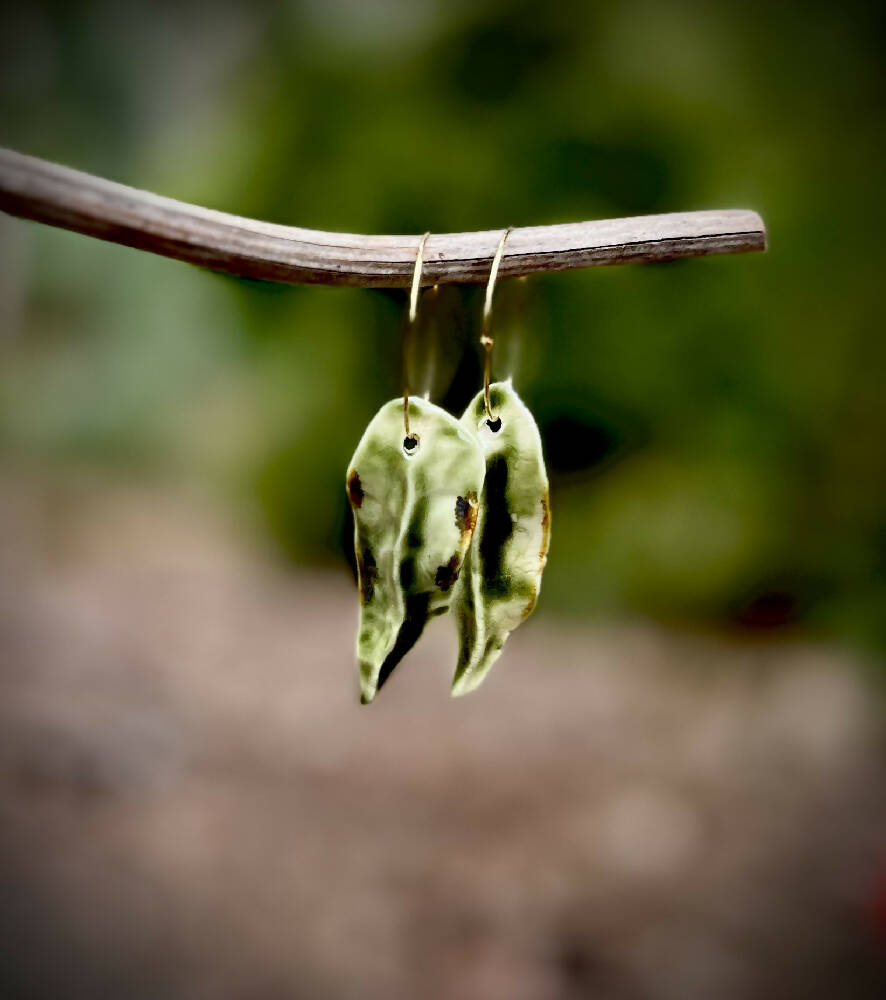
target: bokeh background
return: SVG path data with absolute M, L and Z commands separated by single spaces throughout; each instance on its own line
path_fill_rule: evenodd
M 447 702 L 454 643 L 446 621 L 437 622 L 371 710 L 358 707 L 350 644 L 356 616 L 343 471 L 370 415 L 398 391 L 404 293 L 261 285 L 4 217 L 0 221 L 0 863 L 3 972 L 10 996 L 355 997 L 868 997 L 886 988 L 886 792 L 881 701 L 886 635 L 886 345 L 881 316 L 884 122 L 883 13 L 870 3 L 655 2 L 525 4 L 492 0 L 316 0 L 228 3 L 55 2 L 4 5 L 0 45 L 0 142 L 141 188 L 239 214 L 320 229 L 378 233 L 482 229 L 704 208 L 754 207 L 769 226 L 769 253 L 541 276 L 499 289 L 500 374 L 511 374 L 539 421 L 551 474 L 554 536 L 540 607 L 476 697 Z M 444 289 L 429 309 L 428 383 L 436 398 L 458 413 L 479 385 L 478 289 Z

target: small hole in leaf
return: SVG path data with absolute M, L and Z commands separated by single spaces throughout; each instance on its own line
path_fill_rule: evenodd
M 501 429 L 502 423 L 501 418 L 497 417 L 493 419 L 487 419 L 486 423 L 489 428 L 493 433 L 497 433 Z
M 414 452 L 418 445 L 418 437 L 413 435 L 407 435 L 403 441 L 403 445 L 404 451 L 408 454 Z

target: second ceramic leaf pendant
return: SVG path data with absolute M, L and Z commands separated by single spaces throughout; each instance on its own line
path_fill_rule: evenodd
M 499 655 L 507 637 L 532 611 L 536 602 L 548 549 L 550 530 L 548 484 L 538 427 L 509 380 L 490 385 L 490 401 L 494 419 L 488 420 L 482 392 L 478 393 L 461 418 L 464 428 L 478 437 L 485 457 L 486 470 L 475 534 L 457 588 L 453 608 L 459 632 L 459 656 L 451 694 L 463 695 L 478 687 Z

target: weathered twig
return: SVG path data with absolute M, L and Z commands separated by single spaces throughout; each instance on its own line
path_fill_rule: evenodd
M 290 283 L 316 283 L 372 287 L 406 287 L 410 281 L 420 236 L 370 236 L 319 232 L 247 219 L 169 199 L 12 151 L 0 149 L 0 211 L 241 276 Z M 499 272 L 504 277 L 592 266 L 765 250 L 765 228 L 758 214 L 747 209 L 682 213 L 512 229 Z M 452 234 L 432 234 L 427 243 L 423 283 L 485 281 L 502 230 Z

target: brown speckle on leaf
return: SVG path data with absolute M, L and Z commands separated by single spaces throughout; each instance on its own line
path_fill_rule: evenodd
M 360 478 L 356 470 L 349 474 L 347 481 L 347 490 L 350 503 L 355 508 L 360 508 L 363 502 L 364 494 Z
M 463 497 L 458 495 L 455 505 L 455 522 L 458 529 L 462 534 L 472 534 L 476 524 L 478 508 L 477 494 L 472 492 Z
M 372 600 L 374 593 L 374 588 L 379 576 L 377 565 L 372 552 L 369 548 L 365 548 L 358 552 L 357 560 L 360 591 L 360 605 L 366 605 Z
M 541 523 L 542 533 L 542 540 L 539 555 L 539 572 L 545 568 L 550 541 L 551 524 L 549 494 L 546 490 L 541 500 L 542 512 L 542 519 Z M 533 609 L 530 607 L 527 614 Z
M 459 554 L 454 554 L 447 564 L 437 568 L 435 579 L 436 585 L 441 588 L 444 592 L 448 590 L 458 578 Z

